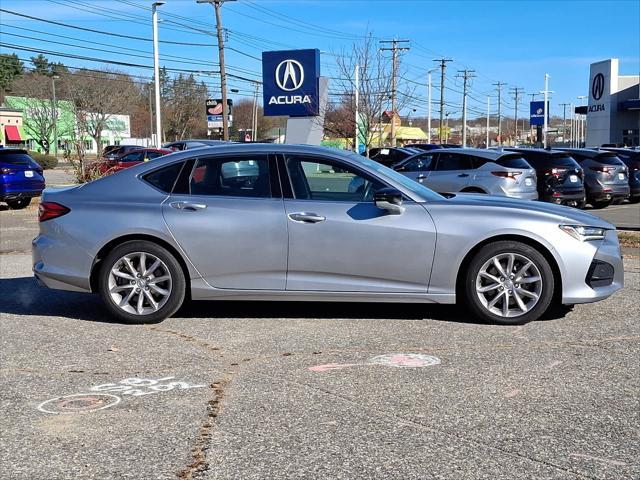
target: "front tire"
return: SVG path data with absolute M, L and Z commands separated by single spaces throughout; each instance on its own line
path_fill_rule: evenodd
M 31 198 L 19 198 L 21 199 L 11 200 L 6 200 L 7 206 L 8 204 L 9 209 L 15 210 L 22 209 L 26 208 L 30 203 L 31 202 Z
M 515 241 L 499 241 L 485 245 L 473 258 L 464 278 L 464 297 L 465 303 L 474 315 L 487 322 L 504 325 L 517 325 L 536 320 L 547 311 L 553 298 L 555 281 L 552 269 L 545 257 L 536 249 L 526 244 Z
M 157 323 L 174 314 L 182 304 L 185 297 L 186 283 L 183 271 L 177 259 L 163 247 L 148 241 L 129 241 L 112 250 L 103 261 L 99 276 L 99 293 L 106 307 L 113 316 L 126 323 L 135 324 Z

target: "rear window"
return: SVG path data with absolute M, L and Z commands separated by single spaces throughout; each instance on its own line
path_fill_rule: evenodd
M 0 162 L 5 163 L 17 165 L 27 165 L 31 164 L 32 160 L 30 156 L 24 153 L 11 153 L 7 151 L 0 153 Z
M 549 166 L 560 167 L 566 167 L 575 168 L 577 163 L 574 159 L 566 155 L 550 155 L 548 160 Z
M 178 176 L 185 162 L 178 162 L 148 173 L 142 177 L 144 180 L 158 189 L 166 193 L 171 193 L 172 190 Z
M 531 168 L 525 159 L 519 156 L 504 156 L 494 161 L 499 165 L 508 168 L 514 168 L 527 169 Z
M 620 159 L 615 155 L 607 154 L 602 154 L 597 156 L 594 160 L 600 163 L 608 165 L 619 165 L 622 163 Z

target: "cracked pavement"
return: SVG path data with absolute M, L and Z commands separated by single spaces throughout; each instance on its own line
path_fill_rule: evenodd
M 187 305 L 174 317 L 158 325 L 130 326 L 110 322 L 97 296 L 49 290 L 39 287 L 31 277 L 29 249 L 35 222 L 29 209 L 23 213 L 25 233 L 13 232 L 11 249 L 0 255 L 0 414 L 0 477 L 14 479 L 134 478 L 139 479 L 265 479 L 270 478 L 383 479 L 636 479 L 640 477 L 640 374 L 638 364 L 640 352 L 640 257 L 625 258 L 626 289 L 602 303 L 577 306 L 563 318 L 552 318 L 513 328 L 477 324 L 456 308 L 435 306 L 320 303 L 200 302 Z M 440 364 L 400 368 L 371 361 L 379 355 L 412 353 L 438 357 Z

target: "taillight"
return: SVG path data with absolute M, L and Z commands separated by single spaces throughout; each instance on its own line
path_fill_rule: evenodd
M 9 168 L 0 168 L 0 173 L 5 174 L 12 174 L 16 172 L 16 170 Z
M 491 173 L 495 176 L 512 179 L 513 180 L 515 180 L 517 176 L 521 176 L 522 172 L 517 172 L 497 171 L 492 171 Z
M 57 218 L 66 214 L 70 212 L 69 208 L 55 202 L 41 202 L 39 206 L 38 215 L 39 221 L 42 222 L 50 219 Z
M 610 173 L 614 171 L 615 171 L 616 167 L 610 166 L 592 166 L 588 168 L 592 169 L 591 170 L 603 173 Z
M 552 175 L 558 177 L 565 172 L 566 172 L 566 169 L 553 168 L 551 169 L 545 170 L 544 173 L 546 175 Z

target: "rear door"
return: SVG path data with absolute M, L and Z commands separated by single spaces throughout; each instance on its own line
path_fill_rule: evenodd
M 275 164 L 275 158 L 264 154 L 243 154 L 234 155 L 204 156 L 188 163 L 195 166 L 183 171 L 172 194 L 162 207 L 165 220 L 173 236 L 204 278 L 211 286 L 222 289 L 261 290 L 283 290 L 285 286 L 287 254 L 287 224 Z
M 441 152 L 437 154 L 437 161 L 434 170 L 429 173 L 426 182 L 426 186 L 437 192 L 457 192 L 463 189 L 470 182 L 470 171 L 472 168 L 472 162 L 470 156 L 454 152 Z

